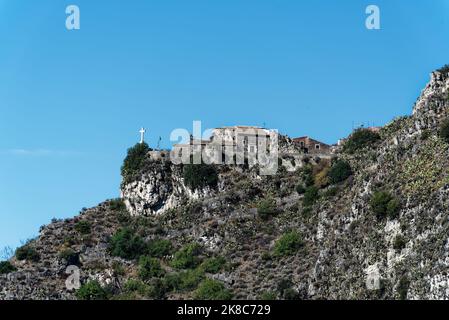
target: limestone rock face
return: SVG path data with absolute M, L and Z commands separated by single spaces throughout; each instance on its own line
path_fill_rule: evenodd
M 138 179 L 132 182 L 122 183 L 121 192 L 121 197 L 124 201 L 127 208 L 131 215 L 136 216 L 161 215 L 168 210 L 176 208 L 190 200 L 203 198 L 211 195 L 214 191 L 207 187 L 200 189 L 192 190 L 185 185 L 182 173 L 182 166 L 171 164 L 168 162 L 155 161 L 151 159 L 149 164 Z

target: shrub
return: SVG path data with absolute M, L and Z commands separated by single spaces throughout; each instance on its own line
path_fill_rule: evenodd
M 257 206 L 257 211 L 259 215 L 262 219 L 267 219 L 271 216 L 275 215 L 277 212 L 277 208 L 275 200 L 271 198 L 267 198 L 260 201 Z
M 122 177 L 127 178 L 139 172 L 141 169 L 147 154 L 151 150 L 146 143 L 140 143 L 129 149 L 128 148 L 127 155 L 121 168 Z
M 330 181 L 332 184 L 336 184 L 342 182 L 352 175 L 352 170 L 350 166 L 346 161 L 342 160 L 339 160 L 333 164 L 328 174 Z
M 299 300 L 300 298 L 298 292 L 292 288 L 287 288 L 283 293 L 282 297 L 286 300 Z
M 205 271 L 206 272 L 212 273 L 216 273 L 220 272 L 223 268 L 225 266 L 226 262 L 225 258 L 221 256 L 217 257 L 213 257 L 205 260 L 201 265 L 201 269 Z
M 196 269 L 183 271 L 179 273 L 171 273 L 166 275 L 163 280 L 164 286 L 167 291 L 190 291 L 197 288 L 198 284 L 205 278 L 204 272 L 198 268 Z
M 85 235 L 90 234 L 91 230 L 91 223 L 88 221 L 82 220 L 84 221 L 78 221 L 75 225 L 75 230 L 81 234 Z
M 401 250 L 405 248 L 407 242 L 405 238 L 403 236 L 399 235 L 397 236 L 396 236 L 394 240 L 393 247 L 396 250 Z
M 353 153 L 361 149 L 372 145 L 380 139 L 380 135 L 379 134 L 368 129 L 359 129 L 354 131 L 345 143 L 343 149 L 346 153 Z
M 293 287 L 293 284 L 291 280 L 287 279 L 283 279 L 279 281 L 277 285 L 277 290 L 280 296 L 283 297 L 285 292 Z
M 298 184 L 296 187 L 296 192 L 300 195 L 304 194 L 306 190 L 303 184 Z
M 8 274 L 17 270 L 9 261 L 4 261 L 0 262 L 0 274 Z
M 267 291 L 260 294 L 259 299 L 260 300 L 270 301 L 271 300 L 276 300 L 277 296 L 275 292 L 269 291 Z
M 211 187 L 215 187 L 218 182 L 218 175 L 213 165 L 201 164 L 189 164 L 184 166 L 183 175 L 185 184 L 193 190 L 200 188 L 203 188 L 207 186 Z
M 163 276 L 164 272 L 164 271 L 161 266 L 159 261 L 157 259 L 146 256 L 142 256 L 139 260 L 139 275 L 142 280 L 147 280 L 154 277 L 159 277 Z
M 15 254 L 17 259 L 23 261 L 21 260 L 26 260 L 34 262 L 38 262 L 40 259 L 40 257 L 35 248 L 28 244 L 17 249 Z
M 115 276 L 122 276 L 126 274 L 126 270 L 124 266 L 119 262 L 117 261 L 113 261 L 112 266 L 113 271 Z
M 277 256 L 284 256 L 293 255 L 303 246 L 303 242 L 298 232 L 293 231 L 285 234 L 275 243 L 274 250 L 274 254 Z
M 98 281 L 89 281 L 81 286 L 77 291 L 75 295 L 76 295 L 77 299 L 82 300 L 107 300 L 108 298 L 108 291 L 101 287 L 101 286 Z
M 199 286 L 194 295 L 195 299 L 202 300 L 230 300 L 232 297 L 232 293 L 224 287 L 222 283 L 218 281 L 210 279 L 205 279 Z
M 391 219 L 395 219 L 398 218 L 400 210 L 400 204 L 398 200 L 394 198 L 392 199 L 391 199 L 387 205 L 387 216 L 391 218 Z
M 110 239 L 109 244 L 109 250 L 111 255 L 120 257 L 126 259 L 134 259 L 145 253 L 146 245 L 140 236 L 134 234 L 129 228 L 125 228 L 120 230 Z
M 318 200 L 319 196 L 319 192 L 318 188 L 314 186 L 311 186 L 306 189 L 303 200 L 303 205 L 307 207 L 310 206 L 312 206 Z
M 156 257 L 161 258 L 170 254 L 172 249 L 172 245 L 170 241 L 168 240 L 162 239 L 158 239 L 150 242 L 147 249 L 149 255 L 153 257 Z
M 179 274 L 179 287 L 176 289 L 183 290 L 191 290 L 195 289 L 202 280 L 204 280 L 204 273 L 202 270 L 198 269 L 193 269 L 195 270 L 190 270 L 184 271 Z
M 80 261 L 79 260 L 79 254 L 77 253 L 73 250 L 69 248 L 67 248 L 60 251 L 59 256 L 60 258 L 65 260 L 68 266 L 69 265 L 79 265 Z
M 126 206 L 124 202 L 121 198 L 117 198 L 109 201 L 109 206 L 111 210 L 120 212 L 122 211 L 126 211 Z
M 376 191 L 371 198 L 370 203 L 371 210 L 375 213 L 378 218 L 383 218 L 387 216 L 393 219 L 397 217 L 399 213 L 400 209 L 400 205 L 398 201 L 391 195 L 385 191 Z
M 201 251 L 201 247 L 197 244 L 188 244 L 176 252 L 171 262 L 171 266 L 178 269 L 182 269 L 193 268 L 197 266 L 200 262 L 198 256 Z
M 305 186 L 306 188 L 311 186 L 314 185 L 313 169 L 311 165 L 307 165 L 302 169 L 301 174 L 302 178 L 304 181 Z
M 139 280 L 131 279 L 129 279 L 124 285 L 124 290 L 129 293 L 134 292 L 136 292 L 142 296 L 147 296 L 149 293 L 150 289 L 148 285 L 143 282 Z
M 439 134 L 442 139 L 447 143 L 449 143 L 449 119 L 446 119 L 442 124 L 440 128 Z
M 431 135 L 431 134 L 430 130 L 423 130 L 421 134 L 421 135 L 420 139 L 423 140 L 423 141 L 428 139 Z M 449 129 L 447 129 L 447 130 L 449 134 Z M 449 123 L 448 126 L 449 128 Z M 449 135 L 448 136 L 449 138 Z
M 407 297 L 408 291 L 410 284 L 410 282 L 406 276 L 402 276 L 399 281 L 397 288 L 397 291 L 401 300 L 405 300 Z
M 150 282 L 148 293 L 148 296 L 155 299 L 163 299 L 165 296 L 167 289 L 164 284 L 162 280 L 158 278 L 153 278 Z

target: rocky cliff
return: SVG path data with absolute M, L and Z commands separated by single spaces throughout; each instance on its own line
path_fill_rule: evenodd
M 378 138 L 352 152 L 342 150 L 332 159 L 290 159 L 289 170 L 282 166 L 275 176 L 259 176 L 256 168 L 250 169 L 243 166 L 215 166 L 216 183 L 193 188 L 185 180 L 185 167 L 172 164 L 166 160 L 147 157 L 140 166 L 137 174 L 122 183 L 122 199 L 106 201 L 95 208 L 84 210 L 76 218 L 53 222 L 41 229 L 39 237 L 27 243 L 9 263 L 15 270 L 0 275 L 0 299 L 59 299 L 92 298 L 125 299 L 228 298 L 243 299 L 449 299 L 449 156 L 449 145 L 441 135 L 441 129 L 449 115 L 449 75 L 442 70 L 433 73 L 430 81 L 415 104 L 412 115 L 396 119 L 381 129 Z M 81 290 L 69 290 L 66 286 L 68 265 L 76 265 L 80 271 Z M 338 161 L 351 167 L 350 175 L 332 174 Z

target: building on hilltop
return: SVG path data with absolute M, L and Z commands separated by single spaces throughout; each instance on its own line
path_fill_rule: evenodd
M 239 126 L 222 127 L 213 129 L 209 140 L 195 139 L 191 135 L 189 144 L 175 144 L 172 151 L 175 158 L 182 159 L 183 163 L 193 155 L 203 153 L 203 157 L 206 156 L 219 162 L 232 163 L 235 161 L 235 156 L 243 158 L 241 159 L 255 158 L 262 153 L 270 152 L 272 148 L 277 146 L 271 145 L 277 135 L 277 131 L 254 126 Z
M 295 144 L 300 147 L 301 150 L 306 154 L 330 154 L 331 152 L 331 146 L 327 144 L 311 138 L 307 136 L 302 136 L 304 137 L 300 137 L 292 139 Z

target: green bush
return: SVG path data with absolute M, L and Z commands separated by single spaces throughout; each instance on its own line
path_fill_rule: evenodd
M 301 176 L 304 181 L 305 186 L 306 188 L 314 185 L 314 184 L 313 167 L 310 165 L 306 165 L 301 171 Z
M 264 292 L 259 296 L 259 300 L 263 300 L 267 301 L 276 300 L 277 298 L 277 297 L 276 293 L 271 291 L 266 291 L 268 292 Z
M 0 274 L 8 274 L 17 270 L 9 261 L 4 261 L 0 262 Z
M 69 248 L 67 248 L 60 251 L 59 256 L 60 258 L 65 260 L 68 266 L 69 265 L 78 265 L 80 261 L 79 260 L 79 254 L 77 253 L 73 250 Z
M 282 298 L 285 300 L 299 300 L 300 298 L 298 293 L 295 289 L 291 288 L 287 288 L 283 293 Z
M 330 181 L 332 184 L 336 184 L 344 181 L 349 177 L 352 175 L 352 170 L 348 162 L 341 160 L 339 160 L 333 164 L 328 174 Z
M 217 257 L 214 257 L 207 259 L 200 265 L 201 269 L 205 271 L 206 272 L 215 274 L 216 273 L 220 272 L 223 268 L 225 266 L 226 262 L 225 258 L 221 256 Z
M 124 284 L 124 288 L 125 292 L 129 293 L 136 292 L 140 295 L 143 296 L 147 296 L 149 293 L 150 289 L 148 285 L 143 282 L 139 280 L 131 279 L 130 279 Z
M 196 288 L 197 288 L 198 284 L 205 278 L 204 272 L 200 269 L 196 268 L 198 269 L 189 270 L 181 272 L 178 276 L 179 282 L 176 288 L 178 290 L 184 291 L 188 290 L 192 290 Z
M 307 207 L 312 206 L 319 198 L 319 192 L 318 188 L 314 186 L 311 186 L 307 188 L 304 194 L 303 203 L 304 206 Z
M 259 215 L 262 219 L 267 219 L 277 213 L 277 208 L 275 200 L 271 198 L 267 198 L 260 201 L 257 206 L 257 211 Z
M 194 295 L 195 299 L 202 300 L 228 300 L 232 299 L 232 293 L 224 287 L 222 283 L 218 281 L 210 279 L 205 279 L 199 286 Z
M 296 254 L 299 249 L 303 246 L 303 242 L 299 233 L 295 232 L 294 230 L 283 235 L 280 239 L 276 241 L 274 248 L 274 254 L 277 256 L 285 256 L 292 255 Z
M 200 188 L 203 188 L 207 186 L 211 187 L 215 187 L 218 182 L 218 175 L 214 166 L 205 164 L 189 164 L 185 166 L 184 165 L 183 174 L 185 184 L 193 190 Z
M 158 239 L 150 242 L 147 249 L 150 256 L 155 257 L 161 258 L 170 254 L 172 249 L 172 245 L 170 241 L 168 240 L 162 239 Z
M 171 266 L 177 269 L 183 269 L 194 268 L 198 265 L 200 261 L 198 256 L 201 252 L 201 247 L 197 244 L 188 244 L 180 249 L 180 250 L 176 252 L 171 262 Z
M 82 220 L 84 221 L 78 221 L 75 225 L 75 230 L 81 234 L 86 235 L 91 233 L 91 223 L 88 221 Z
M 126 206 L 123 200 L 124 199 L 118 198 L 117 199 L 113 199 L 109 201 L 109 206 L 111 210 L 120 212 L 122 211 L 126 211 Z
M 449 119 L 446 119 L 442 124 L 440 128 L 439 134 L 442 139 L 447 143 L 449 143 Z
M 17 249 L 15 255 L 17 259 L 21 261 L 24 260 L 35 262 L 37 262 L 40 260 L 40 256 L 35 249 L 35 248 L 28 244 Z
M 140 144 L 140 143 L 127 150 L 127 155 L 121 168 L 121 174 L 125 179 L 139 172 L 141 169 L 147 154 L 151 150 L 148 145 L 149 144 L 144 143 Z
M 139 277 L 143 280 L 147 280 L 154 277 L 161 277 L 164 275 L 164 271 L 161 266 L 159 261 L 157 259 L 146 256 L 141 256 L 139 260 Z
M 306 190 L 303 184 L 298 184 L 296 187 L 296 192 L 300 195 L 304 194 Z
M 123 228 L 113 235 L 109 242 L 109 251 L 111 255 L 120 257 L 126 259 L 134 259 L 140 256 L 145 253 L 146 249 L 146 245 L 142 238 L 134 233 L 131 229 L 127 228 Z
M 399 213 L 400 209 L 400 205 L 397 199 L 396 199 L 386 191 L 376 191 L 372 196 L 370 201 L 370 205 L 371 209 L 376 215 L 379 219 L 383 218 L 387 216 L 393 219 L 397 217 Z
M 399 235 L 395 237 L 393 244 L 393 248 L 396 250 L 401 250 L 405 248 L 407 242 L 405 238 L 403 236 Z
M 80 289 L 77 290 L 75 296 L 76 294 L 77 299 L 82 300 L 107 300 L 109 295 L 108 294 L 107 290 L 101 287 L 101 286 L 98 281 L 89 281 L 81 286 Z
M 379 134 L 368 129 L 359 129 L 354 131 L 345 143 L 343 148 L 343 152 L 344 151 L 351 154 L 361 149 L 372 145 L 381 139 Z

